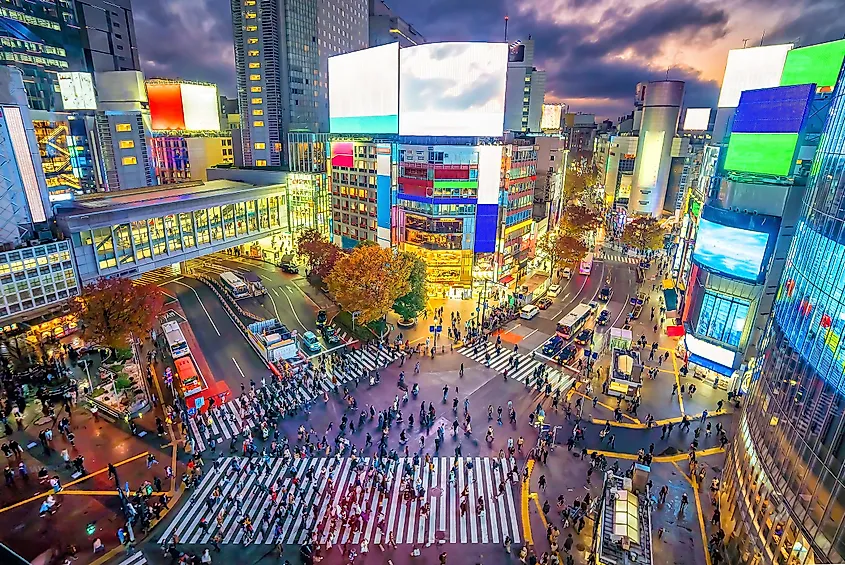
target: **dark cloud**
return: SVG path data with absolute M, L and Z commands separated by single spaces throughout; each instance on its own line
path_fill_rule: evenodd
M 813 44 L 845 38 L 845 7 L 841 0 L 817 0 L 802 9 L 792 18 L 783 18 L 778 22 L 778 26 L 767 35 L 771 42 L 793 42 L 800 46 Z M 775 0 L 781 2 L 787 0 Z
M 143 0 L 132 4 L 142 66 L 146 77 L 173 78 L 211 82 L 219 85 L 221 93 L 232 97 L 236 95 L 232 22 L 229 2 L 222 0 Z

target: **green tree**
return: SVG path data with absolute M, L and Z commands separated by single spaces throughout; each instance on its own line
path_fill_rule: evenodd
M 358 312 L 357 321 L 362 324 L 383 318 L 392 308 L 397 298 L 406 294 L 411 290 L 409 278 L 413 261 L 406 256 L 391 249 L 368 245 L 357 247 L 339 259 L 326 279 L 329 291 L 345 311 Z
M 426 283 L 427 269 L 427 265 L 423 258 L 417 255 L 405 252 L 401 254 L 406 256 L 412 263 L 409 277 L 410 291 L 406 294 L 396 299 L 393 306 L 394 312 L 401 316 L 402 321 L 409 321 L 415 318 L 425 309 L 428 298 Z
M 653 250 L 660 249 L 663 245 L 664 231 L 660 224 L 658 219 L 650 216 L 638 216 L 624 227 L 623 233 L 621 239 L 622 243 L 640 251 Z
M 602 224 L 601 214 L 586 206 L 578 204 L 569 204 L 564 209 L 561 216 L 560 225 L 560 229 L 568 235 L 584 239 L 588 233 L 597 230 Z
M 156 317 L 161 311 L 165 298 L 156 284 L 134 284 L 132 280 L 123 277 L 101 278 L 86 286 L 80 296 L 70 299 L 71 311 L 77 316 L 84 340 L 111 349 L 125 347 L 131 334 L 141 338 L 152 328 Z
M 572 265 L 586 254 L 587 248 L 583 241 L 579 238 L 567 234 L 561 230 L 554 230 L 546 233 L 539 241 L 537 245 L 539 250 L 549 263 L 549 270 L 552 280 L 558 269 Z

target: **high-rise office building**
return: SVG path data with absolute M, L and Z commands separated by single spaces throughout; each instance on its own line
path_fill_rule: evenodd
M 78 22 L 82 35 L 82 45 L 88 72 L 124 71 L 141 69 L 130 0 L 75 0 Z
M 278 166 L 283 164 L 288 133 L 293 131 L 314 132 L 328 132 L 328 58 L 333 55 L 365 48 L 368 42 L 368 0 L 231 0 L 235 45 L 235 54 L 244 159 L 245 166 Z
M 382 0 L 369 0 L 369 46 L 373 47 L 395 42 L 399 42 L 401 48 L 425 43 L 425 38 L 409 23 L 400 17 Z
M 746 564 L 792 563 L 802 564 L 845 562 L 845 513 L 843 509 L 845 458 L 845 377 L 842 333 L 845 329 L 845 214 L 842 203 L 845 192 L 845 79 L 841 70 L 845 43 L 833 42 L 789 51 L 781 77 L 781 86 L 767 91 L 815 86 L 816 102 L 825 101 L 830 109 L 813 159 L 806 191 L 796 208 L 800 209 L 778 287 L 774 290 L 772 312 L 760 342 L 758 355 L 751 371 L 750 387 L 735 439 L 730 448 L 723 477 L 725 489 L 723 516 L 726 520 L 728 562 Z M 747 91 L 742 93 L 732 128 L 731 144 L 739 134 L 746 138 L 739 147 L 753 145 L 759 158 L 747 159 L 748 151 L 728 150 L 726 161 L 771 169 L 783 163 L 791 174 L 796 164 L 793 152 L 777 150 L 787 135 L 770 127 L 740 134 L 737 121 L 745 132 Z M 768 116 L 781 132 L 787 116 L 799 115 L 783 109 L 783 103 Z M 826 98 L 824 93 L 836 80 L 833 95 Z M 838 82 L 830 71 L 839 66 Z
M 519 41 L 510 45 L 508 60 L 508 67 L 506 83 L 505 110 L 505 130 L 520 132 L 540 132 L 545 92 L 546 73 L 534 67 L 534 41 L 530 36 L 525 42 Z

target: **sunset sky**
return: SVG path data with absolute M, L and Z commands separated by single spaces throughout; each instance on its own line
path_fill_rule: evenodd
M 758 45 L 765 33 L 764 44 L 788 42 L 805 45 L 845 37 L 845 13 L 840 0 L 656 0 L 390 0 L 386 3 L 430 41 L 465 40 L 504 40 L 504 15 L 509 15 L 508 41 L 527 38 L 529 34 L 536 40 L 536 67 L 548 71 L 546 101 L 564 101 L 575 111 L 594 112 L 603 117 L 615 118 L 630 111 L 636 82 L 665 78 L 687 80 L 685 106 L 715 106 L 728 49 L 742 47 L 745 38 L 749 45 Z M 141 59 L 146 76 L 199 80 L 217 83 L 224 94 L 236 96 L 230 3 L 224 0 L 144 0 L 133 5 Z

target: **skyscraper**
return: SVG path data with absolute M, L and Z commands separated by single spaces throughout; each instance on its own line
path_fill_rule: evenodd
M 288 132 L 328 132 L 328 58 L 333 55 L 365 48 L 368 42 L 368 0 L 231 0 L 239 104 L 241 116 L 244 162 L 245 166 L 280 166 L 284 160 Z
M 845 347 L 841 338 L 845 329 L 845 119 L 845 82 L 841 70 L 805 193 L 769 321 L 760 343 L 749 393 L 723 476 L 725 488 L 723 516 L 727 516 L 729 563 L 837 563 L 845 561 L 845 525 L 843 473 L 845 469 Z M 821 55 L 813 67 L 803 64 L 793 67 L 807 75 L 835 59 L 828 55 Z M 821 87 L 825 85 L 820 76 L 801 77 Z M 824 52 L 830 46 L 822 45 L 816 51 Z M 806 48 L 807 58 L 812 60 L 813 52 Z
M 534 40 L 530 37 L 524 42 L 518 41 L 510 45 L 508 60 L 508 69 L 506 86 L 504 130 L 519 132 L 540 132 L 540 124 L 545 91 L 546 73 L 534 67 Z
M 369 0 L 369 46 L 373 47 L 399 41 L 400 47 L 405 47 L 425 43 L 425 38 L 409 23 L 400 17 L 382 0 Z

